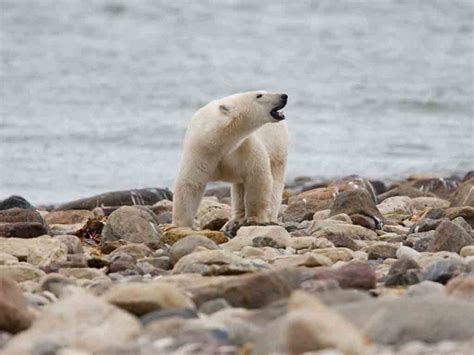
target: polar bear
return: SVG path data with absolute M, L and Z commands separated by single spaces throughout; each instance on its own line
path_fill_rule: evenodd
M 281 202 L 286 172 L 288 149 L 288 131 L 284 115 L 280 110 L 286 106 L 288 95 L 279 93 L 270 93 L 263 91 L 251 91 L 237 94 L 213 101 L 198 110 L 192 118 L 184 139 L 182 156 L 174 190 L 173 225 L 177 227 L 192 227 L 195 215 L 207 183 L 214 181 L 231 182 L 232 218 L 238 223 L 267 223 L 276 220 Z

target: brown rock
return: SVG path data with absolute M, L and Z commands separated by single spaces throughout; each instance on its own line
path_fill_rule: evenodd
M 211 250 L 215 250 L 219 248 L 215 242 L 204 236 L 200 235 L 189 235 L 179 240 L 171 246 L 170 251 L 170 258 L 173 265 L 182 257 L 191 253 L 198 247 L 205 248 Z
M 0 276 L 0 331 L 5 331 L 11 333 L 15 333 L 27 329 L 31 324 L 33 317 L 29 312 L 21 290 L 17 283 L 10 279 Z
M 43 235 L 48 234 L 48 230 L 46 226 L 42 223 L 34 222 L 18 222 L 15 223 L 0 224 L 0 237 L 15 238 L 34 238 Z
M 424 197 L 435 197 L 435 194 L 429 192 L 425 192 L 418 189 L 406 183 L 395 186 L 388 191 L 378 196 L 379 200 L 379 203 L 390 197 L 399 196 L 406 196 L 411 198 Z
M 192 235 L 202 235 L 208 238 L 213 241 L 217 244 L 225 243 L 229 240 L 224 233 L 219 231 L 203 230 L 197 231 L 187 228 L 174 228 L 164 232 L 161 238 L 162 243 L 172 245 L 179 240 L 187 236 Z
M 16 208 L 12 208 L 5 210 L 0 210 L 0 223 L 7 223 L 28 222 L 36 222 L 44 225 L 44 221 L 39 212 L 33 209 L 25 209 L 14 207 Z
M 382 259 L 391 258 L 396 258 L 396 252 L 398 248 L 398 246 L 394 244 L 386 242 L 376 242 L 369 247 L 368 253 L 368 257 L 369 259 L 373 259 L 384 258 Z
M 327 268 L 319 268 L 315 269 L 313 279 L 320 280 L 329 279 L 333 279 L 337 281 L 341 288 L 371 289 L 376 287 L 376 274 L 367 263 L 356 261 L 352 261 L 347 264 L 342 266 L 337 269 Z
M 445 220 L 436 228 L 433 239 L 431 241 L 428 247 L 428 252 L 449 251 L 459 253 L 462 247 L 474 244 L 474 239 L 461 227 L 454 223 L 450 221 Z
M 461 207 L 452 207 L 445 210 L 445 217 L 449 218 L 451 220 L 455 219 L 458 217 L 463 217 L 468 224 L 473 228 L 474 228 L 474 207 L 468 206 L 465 206 Z
M 343 247 L 348 248 L 355 251 L 360 249 L 357 244 L 353 239 L 346 235 L 342 234 L 327 234 L 329 235 L 325 235 L 325 238 L 330 241 L 337 247 Z
M 420 190 L 425 192 L 434 193 L 438 197 L 445 199 L 449 197 L 453 191 L 455 191 L 459 184 L 459 180 L 451 178 L 428 178 L 424 179 L 416 179 L 415 181 L 411 182 L 412 186 Z
M 285 222 L 291 221 L 300 222 L 304 220 L 311 220 L 315 212 L 331 208 L 334 202 L 334 198 L 337 193 L 336 187 L 332 187 L 328 188 L 319 188 L 303 192 L 295 196 L 290 197 L 288 203 L 288 207 L 283 214 L 283 218 Z
M 474 275 L 468 275 L 466 276 L 459 276 L 450 280 L 446 286 L 446 293 L 454 297 L 461 298 L 474 301 Z
M 94 218 L 94 214 L 88 210 L 70 210 L 66 211 L 54 211 L 49 213 L 45 216 L 45 220 L 47 224 L 70 224 L 83 223 L 90 219 Z
M 471 177 L 470 179 L 462 183 L 456 190 L 450 199 L 451 203 L 451 207 L 456 207 L 467 206 L 474 207 L 474 177 Z
M 377 208 L 372 196 L 366 189 L 358 189 L 354 190 L 349 190 L 338 194 L 331 209 L 330 216 L 333 216 L 339 214 L 344 213 L 350 216 L 356 214 L 367 216 L 375 219 L 378 221 L 382 221 L 383 217 Z
M 350 217 L 352 222 L 354 225 L 358 225 L 368 229 L 371 230 L 375 231 L 380 225 L 374 218 L 359 214 L 352 214 Z

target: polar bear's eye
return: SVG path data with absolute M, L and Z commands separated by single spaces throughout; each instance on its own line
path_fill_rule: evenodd
M 262 97 L 264 95 L 260 94 L 257 94 L 256 97 L 257 99 Z

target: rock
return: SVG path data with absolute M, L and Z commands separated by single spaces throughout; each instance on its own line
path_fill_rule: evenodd
M 307 253 L 300 255 L 293 255 L 280 257 L 273 260 L 273 265 L 280 267 L 295 267 L 302 266 L 309 267 L 330 266 L 334 263 L 332 261 L 329 257 L 316 253 Z
M 433 209 L 437 208 L 444 209 L 448 208 L 450 206 L 450 202 L 446 200 L 435 197 L 419 197 L 411 199 L 410 204 L 411 209 L 417 211 L 422 211 L 428 209 Z
M 454 252 L 459 253 L 462 247 L 474 244 L 474 240 L 465 230 L 454 223 L 446 220 L 447 221 L 443 221 L 435 231 L 434 236 L 427 250 L 431 252 L 444 251 L 450 251 Z
M 172 212 L 165 211 L 158 214 L 157 215 L 157 223 L 160 225 L 171 224 L 172 222 Z
M 43 271 L 27 263 L 17 263 L 19 264 L 5 265 L 0 265 L 0 275 L 7 278 L 11 279 L 17 282 L 21 282 L 29 280 L 35 280 L 45 275 Z
M 18 263 L 18 258 L 12 255 L 2 252 L 0 252 L 0 265 L 5 265 Z
M 313 252 L 316 254 L 322 255 L 327 257 L 334 263 L 338 261 L 349 261 L 353 259 L 353 253 L 350 249 L 346 248 L 340 248 L 342 247 L 338 248 L 329 248 L 315 249 Z
M 160 233 L 155 215 L 149 210 L 143 207 L 122 206 L 110 215 L 102 232 L 102 239 L 105 241 L 110 241 L 122 239 L 135 243 L 145 243 L 157 241 L 160 239 Z
M 217 198 L 211 197 L 206 197 L 202 199 L 199 207 L 196 214 L 196 218 L 198 221 L 201 229 L 220 230 L 224 225 L 227 221 L 231 219 L 231 208 L 229 205 L 218 202 Z
M 462 273 L 464 267 L 459 264 L 448 259 L 442 259 L 432 263 L 424 272 L 422 276 L 422 279 L 441 283 L 445 284 L 452 278 Z
M 389 287 L 394 286 L 402 286 L 415 284 L 420 281 L 420 267 L 413 259 L 402 258 L 393 263 L 387 275 L 385 282 L 385 286 Z
M 26 329 L 31 325 L 33 318 L 32 314 L 28 311 L 26 303 L 23 297 L 22 291 L 18 285 L 13 280 L 6 278 L 2 275 L 0 278 L 0 331 L 6 331 L 10 333 L 16 333 Z
M 31 222 L 31 223 L 35 222 L 44 225 L 44 221 L 42 217 L 39 212 L 33 209 L 25 209 L 16 207 L 5 210 L 0 210 L 0 223 L 5 223 L 12 224 L 22 222 Z
M 29 209 L 34 209 L 34 207 L 24 198 L 20 196 L 17 196 L 13 195 L 9 197 L 0 202 L 0 211 L 6 210 L 14 208 Z
M 132 282 L 130 283 L 116 284 L 103 294 L 102 298 L 108 302 L 117 306 L 135 315 L 139 316 L 159 310 L 178 308 L 189 308 L 194 309 L 194 305 L 190 298 L 174 286 L 163 282 L 158 282 L 142 283 Z
M 45 220 L 48 225 L 53 224 L 70 224 L 85 223 L 89 219 L 94 218 L 94 214 L 88 210 L 68 210 L 66 211 L 54 211 L 50 212 L 45 216 Z
M 463 217 L 458 217 L 454 219 L 453 218 L 452 222 L 457 225 L 464 229 L 467 232 L 471 234 L 471 236 L 474 236 L 473 232 L 473 228 L 467 222 Z
M 467 276 L 460 276 L 453 278 L 447 283 L 446 288 L 446 293 L 451 296 L 454 297 L 467 300 L 474 301 L 474 277 L 472 274 Z
M 222 187 L 211 188 L 207 189 L 204 194 L 205 197 L 211 196 L 215 197 L 220 201 L 225 198 L 229 198 L 231 195 L 229 186 L 220 186 Z
M 195 303 L 199 306 L 208 301 L 218 298 L 224 299 L 234 307 L 259 308 L 272 302 L 289 296 L 292 290 L 297 288 L 304 277 L 305 271 L 294 268 L 286 268 L 284 269 L 276 269 L 252 274 L 248 274 L 230 277 L 205 278 L 205 283 L 191 282 L 187 282 L 186 291 L 190 293 Z
M 318 280 L 324 280 L 329 279 L 336 280 L 339 284 L 341 288 L 352 288 L 366 290 L 375 288 L 376 282 L 376 276 L 374 272 L 367 263 L 358 261 L 352 261 L 336 269 L 330 268 L 320 268 L 314 269 L 313 279 Z
M 59 235 L 54 237 L 54 239 L 58 240 L 67 247 L 67 253 L 70 254 L 80 254 L 84 252 L 81 241 L 79 238 L 73 235 Z
M 474 245 L 470 245 L 462 248 L 461 249 L 459 254 L 463 257 L 474 256 Z
M 146 314 L 140 319 L 143 326 L 145 326 L 153 322 L 160 321 L 164 319 L 173 318 L 190 319 L 197 318 L 197 314 L 195 310 L 190 308 L 180 308 L 172 307 L 168 309 L 163 309 L 151 312 Z
M 234 275 L 249 272 L 259 271 L 268 267 L 264 264 L 244 259 L 230 252 L 223 250 L 207 250 L 203 251 L 196 251 L 180 258 L 178 262 L 174 266 L 172 273 L 174 274 L 189 273 L 198 273 L 202 275 Z
M 431 343 L 447 340 L 454 340 L 458 341 L 470 339 L 474 334 L 474 304 L 460 301 L 451 301 L 444 298 L 428 298 L 404 298 L 385 300 L 371 300 L 338 305 L 334 308 L 358 326 L 363 327 L 369 337 L 379 344 L 401 345 L 411 341 L 417 341 Z
M 21 261 L 25 261 L 36 266 L 42 267 L 46 266 L 55 261 L 66 261 L 67 247 L 60 241 L 46 235 L 40 237 L 28 239 L 16 238 L 0 238 L 0 250 L 5 253 L 15 256 Z
M 85 279 L 92 280 L 92 279 L 105 276 L 104 272 L 94 268 L 62 268 L 58 270 L 59 274 L 64 276 L 71 277 L 78 279 Z
M 396 258 L 396 253 L 398 249 L 398 245 L 392 244 L 393 243 L 381 242 L 374 242 L 369 248 L 368 253 L 368 257 L 369 259 L 373 259 L 384 258 L 382 259 L 391 258 Z
M 245 246 L 259 246 L 259 240 L 254 241 L 257 238 L 264 237 L 272 240 L 275 248 L 284 248 L 289 246 L 292 238 L 288 232 L 283 227 L 273 225 L 269 226 L 246 226 L 240 228 L 237 233 L 237 236 L 221 246 L 223 249 L 231 251 L 239 251 Z M 261 244 L 261 246 L 270 246 Z
M 359 225 L 363 227 L 374 231 L 381 226 L 381 223 L 375 219 L 374 218 L 359 214 L 352 214 L 351 216 L 351 220 L 352 224 L 357 225 Z
M 410 182 L 414 187 L 422 191 L 430 193 L 434 193 L 437 197 L 442 198 L 448 198 L 456 189 L 459 184 L 459 178 L 455 177 L 453 178 L 425 177 L 412 179 L 415 181 Z
M 202 247 L 211 250 L 215 250 L 219 248 L 215 242 L 206 237 L 202 235 L 193 235 L 191 234 L 179 240 L 171 246 L 170 251 L 170 258 L 172 265 L 176 264 L 180 258 L 193 252 L 196 247 Z
M 151 257 L 145 258 L 138 260 L 137 267 L 139 263 L 148 263 L 152 265 L 153 267 L 158 268 L 164 270 L 168 270 L 170 269 L 172 265 L 170 259 L 170 257 L 166 256 L 162 256 L 158 257 Z
M 324 236 L 326 239 L 333 243 L 335 247 L 341 247 L 348 248 L 354 251 L 355 251 L 360 249 L 356 242 L 348 236 L 344 234 L 340 233 L 331 234 L 333 233 L 331 233 Z
M 408 288 L 406 294 L 404 294 L 408 297 L 416 298 L 423 297 L 443 297 L 444 295 L 445 287 L 441 284 L 436 282 L 430 281 L 423 281 L 413 285 Z
M 39 287 L 42 291 L 46 291 L 50 292 L 56 296 L 56 297 L 60 297 L 64 289 L 68 286 L 75 285 L 75 282 L 69 278 L 66 277 L 57 273 L 51 273 L 41 278 L 39 283 Z
M 460 217 L 464 218 L 469 225 L 473 228 L 474 228 L 474 207 L 468 206 L 465 206 L 461 207 L 453 207 L 445 210 L 445 216 L 451 220 L 456 219 L 454 218 Z
M 429 231 L 427 232 L 423 232 L 411 234 L 407 236 L 407 238 L 404 243 L 408 246 L 410 246 L 414 249 L 419 252 L 423 252 L 427 251 L 429 245 L 434 237 L 434 231 Z
M 378 196 L 380 202 L 392 197 L 403 196 L 411 198 L 424 197 L 437 197 L 433 193 L 427 192 L 422 191 L 414 187 L 407 184 L 401 184 Z M 381 210 L 382 214 L 385 214 L 382 212 Z
M 425 218 L 423 219 L 418 221 L 411 226 L 409 232 L 410 233 L 426 232 L 429 231 L 434 230 L 442 223 L 443 219 L 435 219 Z
M 18 222 L 12 223 L 0 224 L 0 237 L 15 238 L 34 238 L 48 233 L 48 229 L 43 223 L 33 222 Z
M 334 216 L 341 213 L 344 213 L 350 216 L 356 214 L 366 216 L 372 218 L 379 224 L 383 220 L 383 216 L 379 211 L 370 193 L 364 189 L 357 189 L 342 192 L 337 195 L 330 212 L 330 216 Z
M 348 355 L 355 354 L 367 354 L 369 350 L 363 333 L 357 328 L 343 317 L 326 306 L 316 298 L 302 291 L 296 291 L 290 297 L 288 306 L 289 310 L 286 321 L 286 337 L 288 344 L 288 349 L 291 354 L 300 354 L 305 352 L 314 351 L 330 348 L 336 348 Z M 344 334 L 343 338 L 339 334 Z
M 291 221 L 300 222 L 304 220 L 311 220 L 316 212 L 319 211 L 331 208 L 337 191 L 335 187 L 329 188 L 319 188 L 303 192 L 295 196 L 290 197 L 288 204 L 288 206 L 283 215 L 283 220 L 286 222 Z
M 310 234 L 318 238 L 325 237 L 323 238 L 330 239 L 327 237 L 332 237 L 337 238 L 337 236 L 345 236 L 352 239 L 361 240 L 373 240 L 377 239 L 377 234 L 373 231 L 366 228 L 360 226 L 342 223 L 321 223 L 327 221 L 314 221 L 308 229 Z
M 451 204 L 451 207 L 456 207 L 467 206 L 474 207 L 474 177 L 471 177 L 470 179 L 460 184 L 452 196 L 450 200 Z
M 147 188 L 143 189 L 136 189 L 130 190 L 109 192 L 87 198 L 77 200 L 57 206 L 56 210 L 92 210 L 97 207 L 110 207 L 140 205 L 152 205 L 164 199 L 172 200 L 172 194 L 168 189 L 152 188 Z
M 131 243 L 119 247 L 109 254 L 109 259 L 113 261 L 116 256 L 123 254 L 129 255 L 135 259 L 141 259 L 145 257 L 151 256 L 153 252 L 150 248 L 143 244 L 139 243 Z
M 220 310 L 232 307 L 224 298 L 215 298 L 217 299 L 210 300 L 206 302 L 205 302 L 200 306 L 199 311 L 201 313 L 207 314 L 211 314 L 216 312 Z
M 135 338 L 139 333 L 141 328 L 140 323 L 135 317 L 77 288 L 75 292 L 46 307 L 30 328 L 14 337 L 3 350 L 5 355 L 24 355 L 31 354 L 41 344 L 50 343 L 73 347 L 94 353 L 98 353 L 109 347 L 123 345 Z
M 203 230 L 197 231 L 187 228 L 174 228 L 164 232 L 161 239 L 164 244 L 172 245 L 179 240 L 184 238 L 190 235 L 200 235 L 204 236 L 213 241 L 217 244 L 221 244 L 226 242 L 229 240 L 224 233 L 219 231 Z

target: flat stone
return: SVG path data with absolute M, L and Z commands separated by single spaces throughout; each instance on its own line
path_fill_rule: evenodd
M 45 216 L 45 220 L 47 224 L 70 224 L 85 223 L 89 219 L 94 218 L 94 214 L 88 210 L 70 210 L 66 211 L 54 211 L 50 212 Z
M 108 302 L 117 306 L 135 315 L 140 316 L 152 312 L 165 309 L 186 308 L 195 309 L 194 304 L 188 296 L 174 286 L 163 282 L 158 282 L 142 283 L 133 282 L 129 283 L 116 284 L 103 294 L 102 298 Z
M 172 245 L 179 240 L 184 238 L 190 235 L 200 235 L 204 236 L 218 244 L 226 243 L 229 239 L 225 235 L 224 233 L 219 231 L 203 230 L 198 231 L 187 228 L 174 228 L 164 232 L 161 239 L 162 243 Z
M 3 276 L 0 276 L 0 331 L 6 331 L 10 333 L 17 333 L 26 329 L 31 325 L 34 316 L 28 311 L 26 303 L 21 290 L 17 283 L 10 279 Z

